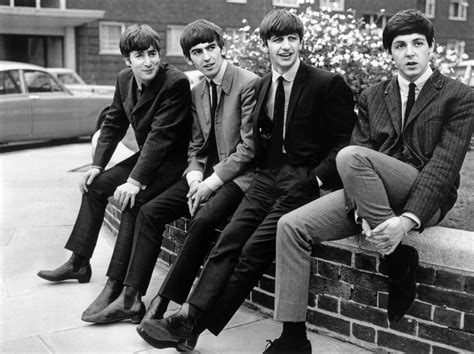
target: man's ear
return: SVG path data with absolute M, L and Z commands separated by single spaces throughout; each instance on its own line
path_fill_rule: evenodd
M 194 64 L 191 59 L 187 56 L 185 54 L 184 59 L 185 61 L 188 65 L 193 66 L 194 66 Z
M 126 65 L 130 67 L 131 65 L 131 63 L 129 57 L 127 57 L 123 56 L 124 61 Z
M 221 48 L 220 47 L 221 56 L 225 58 L 225 56 L 227 48 L 224 46 Z

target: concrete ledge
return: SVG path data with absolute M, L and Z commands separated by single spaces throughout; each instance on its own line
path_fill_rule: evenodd
M 314 247 L 313 252 L 307 320 L 309 328 L 372 350 L 430 353 L 474 352 L 474 261 L 474 232 L 450 229 L 443 227 L 432 227 L 419 234 L 413 231 L 406 242 L 418 250 L 420 257 L 420 266 L 417 272 L 418 296 L 407 315 L 396 326 L 388 323 L 386 311 L 388 295 L 384 259 L 359 235 L 342 240 L 320 244 Z M 179 252 L 186 237 L 187 219 L 181 218 L 169 224 L 164 232 L 160 262 L 171 265 Z M 246 300 L 268 314 L 272 313 L 274 306 L 275 268 L 273 263 Z M 110 203 L 106 212 L 105 226 L 111 234 L 117 234 L 121 211 Z
M 474 273 L 474 232 L 454 229 L 438 226 L 425 229 L 423 233 L 414 232 L 410 232 L 404 243 L 415 247 L 418 251 L 420 258 L 420 262 L 444 268 L 453 269 L 460 271 L 465 271 L 468 273 Z M 356 235 L 346 239 L 330 242 L 342 246 L 355 247 L 366 251 L 377 252 L 365 239 L 362 235 Z

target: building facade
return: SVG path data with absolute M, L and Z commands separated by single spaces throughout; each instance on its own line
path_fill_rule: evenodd
M 187 23 L 199 18 L 205 18 L 218 24 L 229 34 L 235 33 L 242 25 L 242 19 L 246 19 L 250 27 L 257 27 L 262 17 L 271 9 L 285 7 L 303 9 L 308 6 L 316 10 L 323 9 L 334 11 L 354 10 L 356 16 L 383 27 L 389 17 L 399 10 L 407 8 L 417 8 L 426 13 L 434 22 L 436 29 L 436 38 L 439 43 L 474 57 L 474 10 L 469 8 L 469 0 L 266 0 L 64 0 L 0 0 L 0 60 L 11 60 L 28 62 L 48 67 L 67 67 L 75 70 L 90 84 L 113 84 L 118 71 L 125 67 L 118 48 L 118 41 L 125 28 L 135 23 L 147 23 L 159 32 L 162 42 L 161 54 L 164 60 L 183 70 L 191 69 L 183 60 L 179 42 L 180 34 Z

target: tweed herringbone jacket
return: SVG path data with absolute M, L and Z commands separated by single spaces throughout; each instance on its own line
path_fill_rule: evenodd
M 367 89 L 360 95 L 359 116 L 352 135 L 351 144 L 364 146 L 397 158 L 417 168 L 421 172 L 411 189 L 403 211 L 413 213 L 420 218 L 422 225 L 426 224 L 438 210 L 442 211 L 440 221 L 453 206 L 456 200 L 460 177 L 459 172 L 468 148 L 474 125 L 474 91 L 462 83 L 447 77 L 435 70 L 423 87 L 414 105 L 403 130 L 401 126 L 401 102 L 399 86 L 396 77 Z

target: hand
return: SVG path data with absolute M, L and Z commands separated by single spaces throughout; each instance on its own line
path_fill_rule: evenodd
M 379 252 L 386 255 L 391 254 L 406 235 L 416 224 L 411 219 L 404 217 L 393 217 L 383 222 L 373 229 L 368 231 L 364 229 L 367 241 L 377 248 Z
M 119 205 L 122 211 L 124 211 L 130 201 L 130 209 L 135 205 L 135 198 L 141 188 L 129 182 L 127 182 L 117 187 L 114 193 L 114 199 Z
M 201 203 L 202 203 L 208 200 L 212 193 L 213 191 L 204 183 L 202 182 L 198 184 L 196 192 L 191 196 L 188 199 L 188 204 L 189 210 L 191 217 L 193 217 L 197 211 Z
M 102 171 L 102 170 L 96 167 L 91 167 L 83 176 L 79 184 L 79 187 L 82 194 L 88 192 L 88 187 L 94 180 Z
M 188 208 L 190 215 L 191 213 L 193 204 L 193 200 L 192 198 L 197 191 L 198 190 L 198 186 L 201 182 L 199 180 L 195 180 L 190 183 L 188 194 L 186 195 L 188 203 Z

